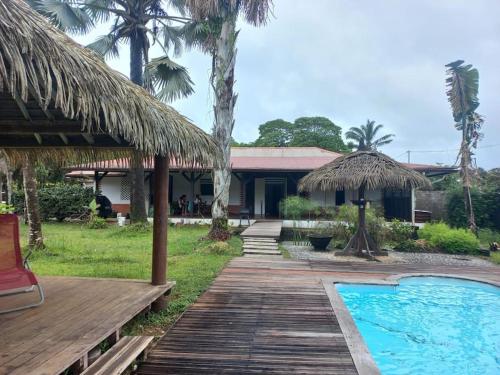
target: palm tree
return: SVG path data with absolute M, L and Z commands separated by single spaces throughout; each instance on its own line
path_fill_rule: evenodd
M 87 46 L 105 58 L 119 56 L 119 43 L 128 43 L 130 50 L 130 79 L 135 83 L 148 89 L 153 93 L 156 89 L 157 98 L 170 101 L 193 93 L 192 83 L 185 68 L 171 61 L 168 56 L 170 49 L 177 55 L 181 50 L 181 36 L 178 28 L 189 21 L 184 15 L 184 1 L 171 0 L 166 3 L 161 0 L 29 0 L 32 6 L 47 17 L 57 26 L 68 32 L 84 34 L 91 30 L 97 23 L 113 21 L 109 33 L 98 38 L 94 42 Z M 144 223 L 147 219 L 145 199 L 143 156 L 140 152 L 135 152 L 131 159 L 131 220 Z M 166 55 L 149 61 L 149 52 L 151 45 L 156 43 L 161 46 Z M 169 13 L 166 9 L 174 9 L 175 15 Z
M 23 178 L 23 185 L 25 198 L 26 216 L 29 228 L 28 237 L 28 246 L 33 249 L 39 249 L 44 247 L 41 220 L 40 216 L 37 183 L 35 176 L 35 170 L 34 161 L 26 154 L 23 164 L 22 172 Z
M 388 134 L 383 136 L 379 138 L 376 138 L 377 133 L 383 128 L 383 125 L 381 124 L 376 125 L 374 121 L 367 120 L 366 125 L 361 125 L 361 127 L 351 127 L 349 131 L 347 131 L 345 135 L 347 139 L 353 140 L 356 144 L 351 143 L 351 147 L 356 147 L 358 151 L 363 151 L 372 150 L 376 151 L 379 147 L 391 143 L 393 140 L 394 134 Z
M 447 94 L 452 110 L 454 121 L 456 122 L 455 127 L 462 132 L 462 139 L 459 153 L 465 208 L 468 219 L 468 226 L 473 232 L 477 234 L 477 229 L 471 197 L 471 174 L 472 164 L 471 157 L 472 153 L 471 149 L 476 147 L 478 141 L 482 135 L 480 131 L 484 121 L 480 115 L 475 112 L 479 104 L 478 96 L 479 74 L 477 70 L 470 65 L 463 65 L 464 60 L 458 60 L 446 65 L 448 75 L 446 82 L 448 87 Z
M 236 23 L 239 15 L 243 16 L 246 21 L 256 26 L 266 24 L 272 1 L 270 0 L 186 0 L 187 8 L 194 21 L 183 28 L 187 43 L 200 48 L 212 56 L 212 69 L 210 81 L 215 97 L 213 135 L 221 150 L 221 157 L 215 161 L 213 170 L 214 192 L 214 198 L 212 208 L 212 227 L 210 233 L 211 238 L 228 238 L 227 226 L 229 195 L 229 189 L 231 178 L 230 153 L 231 137 L 234 126 L 234 116 L 233 112 L 237 97 L 234 93 L 237 30 Z

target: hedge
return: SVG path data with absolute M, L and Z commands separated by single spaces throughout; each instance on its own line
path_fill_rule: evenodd
M 40 207 L 40 213 L 42 220 L 56 219 L 60 221 L 70 217 L 84 214 L 88 209 L 89 204 L 96 197 L 92 188 L 86 188 L 76 184 L 59 183 L 52 185 L 43 187 L 38 190 L 39 203 Z M 24 193 L 21 191 L 15 191 L 12 198 L 16 212 L 21 213 L 24 211 Z
M 430 247 L 443 252 L 456 254 L 457 253 L 466 253 L 473 254 L 478 252 L 480 247 L 480 243 L 473 233 L 466 229 L 458 229 L 450 228 L 446 223 L 427 223 L 418 232 L 418 238 L 426 241 Z
M 471 197 L 477 226 L 481 228 L 500 229 L 500 189 L 488 189 L 478 190 L 477 188 L 471 190 Z M 463 193 L 462 189 L 454 189 L 448 192 L 447 201 L 447 220 L 450 225 L 454 227 L 467 227 L 467 218 L 465 211 Z

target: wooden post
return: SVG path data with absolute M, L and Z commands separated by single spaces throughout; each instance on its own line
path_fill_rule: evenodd
M 152 285 L 162 285 L 166 284 L 167 266 L 167 240 L 168 218 L 168 198 L 169 176 L 169 161 L 168 156 L 155 156 L 154 165 L 155 178 L 154 183 L 154 212 L 153 235 L 152 264 Z M 166 299 L 162 296 L 152 304 L 152 310 L 156 312 L 161 311 L 165 306 Z

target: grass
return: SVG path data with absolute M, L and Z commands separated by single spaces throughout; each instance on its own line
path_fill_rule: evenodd
M 65 224 L 47 223 L 43 227 L 46 249 L 32 255 L 31 264 L 36 274 L 137 279 L 150 280 L 151 266 L 152 230 L 136 230 L 111 226 L 105 229 L 89 229 L 77 224 Z M 229 260 L 241 252 L 241 242 L 238 236 L 229 240 L 228 245 L 223 252 L 210 251 L 212 242 L 199 240 L 208 233 L 208 227 L 198 226 L 184 226 L 182 227 L 170 227 L 168 235 L 168 278 L 177 282 L 166 310 L 160 313 L 138 318 L 128 328 L 129 333 L 138 334 L 146 332 L 150 334 L 159 334 L 171 325 L 184 310 L 195 301 L 200 294 L 205 291 Z M 26 227 L 22 224 L 21 229 L 23 242 L 26 238 Z

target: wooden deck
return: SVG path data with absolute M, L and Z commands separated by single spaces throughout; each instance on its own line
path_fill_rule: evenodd
M 164 374 L 251 374 L 255 373 L 278 374 L 378 374 L 377 370 L 360 337 L 355 337 L 357 331 L 347 310 L 342 308 L 328 287 L 335 280 L 352 281 L 387 281 L 399 274 L 416 273 L 454 274 L 500 283 L 500 268 L 456 267 L 439 267 L 412 265 L 386 265 L 369 262 L 354 263 L 295 261 L 266 257 L 257 258 L 241 257 L 232 261 L 211 286 L 158 343 L 138 370 L 139 375 Z
M 257 237 L 258 238 L 271 238 L 276 240 L 280 237 L 282 226 L 282 221 L 258 221 L 253 224 L 247 228 L 241 233 L 241 237 L 244 238 L 246 237 L 251 238 Z
M 19 375 L 35 374 L 40 375 L 58 374 L 83 359 L 90 350 L 118 330 L 135 316 L 146 308 L 161 295 L 171 288 L 172 284 L 164 286 L 153 286 L 147 282 L 127 280 L 61 277 L 41 277 L 40 281 L 45 290 L 46 300 L 42 306 L 18 312 L 0 315 L 0 374 Z M 0 302 L 4 306 L 13 302 L 11 296 L 9 301 L 3 298 Z M 18 303 L 20 298 L 33 298 L 31 296 L 16 297 Z

